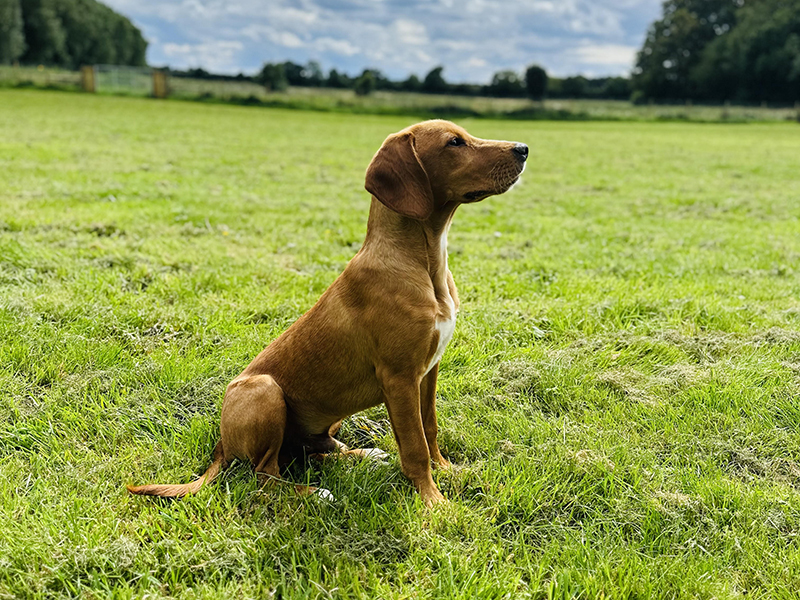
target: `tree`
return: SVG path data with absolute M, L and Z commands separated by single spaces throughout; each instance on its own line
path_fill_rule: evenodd
M 325 78 L 320 65 L 317 61 L 309 61 L 303 69 L 302 74 L 305 80 L 305 85 L 315 87 L 319 87 L 323 85 Z
M 24 27 L 24 34 L 27 47 L 20 60 L 27 63 L 40 64 L 66 65 L 71 59 L 66 52 L 66 33 L 56 10 L 56 0 L 20 0 Z
M 431 70 L 424 79 L 422 86 L 422 91 L 429 93 L 445 93 L 448 89 L 448 85 L 444 79 L 442 74 L 444 67 L 438 66 Z
M 329 73 L 328 77 L 326 81 L 326 86 L 332 88 L 344 88 L 351 87 L 352 83 L 352 79 L 345 74 L 340 73 L 335 69 L 331 69 Z
M 564 96 L 568 98 L 581 98 L 586 96 L 588 81 L 584 76 L 575 76 L 563 79 L 561 86 L 561 91 Z
M 287 61 L 282 64 L 288 85 L 295 86 L 302 86 L 306 85 L 306 81 L 304 73 L 304 68 L 302 65 L 294 63 L 290 61 Z
M 379 90 L 391 90 L 395 88 L 395 84 L 386 77 L 380 70 L 376 69 L 365 69 L 362 75 L 368 72 L 371 73 L 375 83 L 374 89 Z
M 423 85 L 419 78 L 414 74 L 412 74 L 404 81 L 400 83 L 399 88 L 402 90 L 412 92 L 417 92 L 421 90 Z
M 517 73 L 511 70 L 504 70 L 494 74 L 492 81 L 486 89 L 490 95 L 501 97 L 519 97 L 525 95 L 525 88 L 521 79 Z
M 71 0 L 67 2 L 60 0 L 57 4 L 58 15 L 65 32 L 65 45 L 66 55 L 70 57 L 66 66 L 76 68 L 84 64 L 117 64 L 116 49 L 113 42 L 112 31 L 115 13 L 105 6 L 90 0 Z
M 664 16 L 650 27 L 643 47 L 638 56 L 633 82 L 637 96 L 666 99 L 696 98 L 709 100 L 778 101 L 794 101 L 800 98 L 800 0 L 667 0 L 664 4 Z
M 696 90 L 690 73 L 699 63 L 705 48 L 714 38 L 727 34 L 736 24 L 737 10 L 745 0 L 666 0 L 663 5 L 663 17 L 652 24 L 648 30 L 644 44 L 638 55 L 634 75 L 634 88 L 647 97 L 677 99 L 694 97 Z
M 369 69 L 363 71 L 362 75 L 357 78 L 354 85 L 354 90 L 357 95 L 364 96 L 371 94 L 374 90 L 376 86 L 375 74 Z
M 25 49 L 25 42 L 21 6 L 19 0 L 0 0 L 0 64 L 15 62 L 23 53 Z
M 631 94 L 631 84 L 630 79 L 623 77 L 612 77 L 605 80 L 597 95 L 598 97 L 622 100 L 630 99 Z
M 525 84 L 527 93 L 530 98 L 534 100 L 540 100 L 544 98 L 547 90 L 548 80 L 548 76 L 544 68 L 538 65 L 531 65 L 526 69 L 525 76 Z
M 121 17 L 116 20 L 112 36 L 115 42 L 117 64 L 127 65 L 142 66 L 146 66 L 146 52 L 147 44 L 140 32 L 127 18 Z
M 265 87 L 269 91 L 282 91 L 286 89 L 288 85 L 284 64 L 278 63 L 265 63 L 256 77 L 256 81 Z
M 56 65 L 75 69 L 82 65 L 102 63 L 141 66 L 145 65 L 146 42 L 138 29 L 126 18 L 104 5 L 94 0 L 20 0 L 25 39 L 27 47 L 20 59 L 25 62 Z
M 746 3 L 737 13 L 737 26 L 726 35 L 715 38 L 707 47 L 698 66 L 691 74 L 694 85 L 701 97 L 717 100 L 734 99 L 746 101 L 773 101 L 790 102 L 800 100 L 800 0 L 760 0 Z

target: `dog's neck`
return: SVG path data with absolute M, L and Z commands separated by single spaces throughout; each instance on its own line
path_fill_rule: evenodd
M 403 216 L 388 208 L 373 197 L 368 220 L 367 232 L 363 247 L 364 250 L 385 255 L 388 260 L 399 260 L 426 270 L 430 277 L 437 297 L 450 297 L 447 281 L 448 266 L 447 255 L 447 235 L 453 215 L 458 205 L 453 203 L 435 211 L 426 221 L 420 221 Z

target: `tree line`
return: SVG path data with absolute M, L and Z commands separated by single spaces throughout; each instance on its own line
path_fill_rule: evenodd
M 800 100 L 800 0 L 668 0 L 663 3 L 663 16 L 649 27 L 643 47 L 638 54 L 632 80 L 635 99 L 651 98 L 661 100 L 691 99 L 704 101 L 773 102 L 791 102 Z
M 43 64 L 72 69 L 89 64 L 109 64 L 139 66 L 146 66 L 145 56 L 147 44 L 140 31 L 128 19 L 95 0 L 0 0 L 0 64 L 18 62 L 29 64 Z
M 352 89 L 357 93 L 364 95 L 376 90 L 471 96 L 485 95 L 499 97 L 542 99 L 546 97 L 557 98 L 591 98 L 628 99 L 631 94 L 630 79 L 622 77 L 587 78 L 582 76 L 562 78 L 549 77 L 545 69 L 538 65 L 530 65 L 523 74 L 508 69 L 495 73 L 489 85 L 446 82 L 443 66 L 432 68 L 423 78 L 413 74 L 402 80 L 392 80 L 376 69 L 366 69 L 356 76 L 352 76 L 333 68 L 327 74 L 315 60 L 303 65 L 288 61 L 277 63 L 266 63 L 253 79 L 273 91 L 280 91 L 292 86 Z

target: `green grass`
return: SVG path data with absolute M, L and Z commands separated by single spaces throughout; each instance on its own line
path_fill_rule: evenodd
M 441 446 L 457 467 L 435 477 L 450 503 L 444 510 L 427 511 L 402 475 L 383 408 L 349 419 L 342 437 L 354 446 L 379 445 L 394 456 L 388 465 L 352 462 L 296 465 L 288 476 L 330 488 L 337 500 L 330 505 L 280 488 L 260 491 L 250 468 L 238 463 L 194 497 L 170 503 L 126 495 L 124 483 L 187 481 L 206 467 L 218 434 L 219 408 L 225 386 L 259 350 L 311 306 L 353 255 L 363 238 L 369 199 L 363 188 L 363 171 L 382 139 L 412 119 L 274 110 L 33 91 L 0 91 L 0 597 L 199 597 L 349 598 L 795 598 L 800 585 L 800 329 L 798 128 L 792 124 L 566 123 L 463 120 L 474 135 L 527 142 L 532 150 L 524 180 L 506 195 L 459 209 L 450 236 L 450 263 L 463 301 L 456 334 L 442 361 L 439 391 Z

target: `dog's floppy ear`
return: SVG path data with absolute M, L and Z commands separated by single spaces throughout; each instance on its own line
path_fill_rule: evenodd
M 367 169 L 365 188 L 382 203 L 394 211 L 410 218 L 421 220 L 427 219 L 434 210 L 434 199 L 428 176 L 416 152 L 413 133 L 408 132 L 390 136 L 376 153 Z

